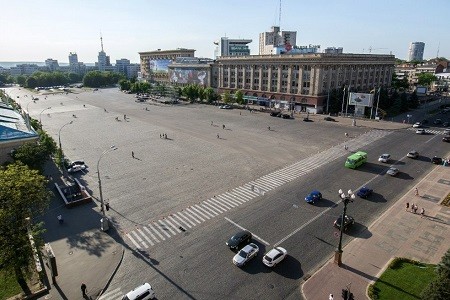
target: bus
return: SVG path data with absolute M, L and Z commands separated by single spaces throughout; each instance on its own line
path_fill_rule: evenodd
M 367 153 L 362 151 L 359 151 L 353 154 L 348 157 L 345 163 L 345 167 L 353 169 L 355 169 L 360 166 L 366 162 L 367 162 Z

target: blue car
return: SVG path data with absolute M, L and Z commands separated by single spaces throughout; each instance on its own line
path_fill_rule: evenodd
M 373 190 L 367 187 L 362 187 L 357 193 L 358 196 L 362 198 L 366 198 L 372 194 Z
M 305 201 L 308 203 L 314 204 L 315 202 L 322 199 L 322 195 L 319 191 L 315 190 L 312 191 L 312 192 L 305 197 Z

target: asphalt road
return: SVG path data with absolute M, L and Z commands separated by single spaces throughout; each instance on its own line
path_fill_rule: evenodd
M 151 282 L 160 299 L 243 299 L 299 298 L 300 283 L 332 255 L 338 241 L 332 223 L 343 210 L 336 190 L 356 190 L 365 184 L 374 189 L 375 194 L 367 200 L 357 199 L 348 206 L 348 214 L 355 217 L 356 225 L 344 236 L 344 244 L 351 238 L 369 238 L 367 226 L 432 168 L 428 158 L 448 152 L 448 144 L 440 142 L 440 135 L 416 135 L 410 129 L 390 132 L 376 131 L 365 133 L 369 129 L 324 122 L 305 123 L 298 120 L 285 120 L 271 117 L 266 114 L 235 110 L 220 110 L 216 107 L 197 105 L 166 106 L 135 103 L 132 95 L 124 95 L 113 88 L 96 92 L 63 95 L 39 96 L 40 100 L 29 105 L 31 115 L 37 119 L 42 110 L 51 106 L 41 117 L 45 129 L 57 139 L 61 126 L 74 119 L 73 124 L 61 129 L 62 147 L 69 158 L 86 160 L 90 171 L 79 176 L 97 196 L 96 165 L 102 152 L 114 143 L 119 149 L 105 155 L 101 161 L 104 197 L 109 199 L 112 209 L 109 214 L 120 231 L 127 249 L 123 263 L 103 299 L 114 299 L 143 282 Z M 259 256 L 241 270 L 231 263 L 234 253 L 226 248 L 225 241 L 241 227 L 251 231 L 260 249 Z M 265 268 L 261 262 L 262 254 L 275 245 L 280 245 L 289 251 L 288 259 L 272 270 Z M 349 151 L 366 150 L 369 154 L 369 162 L 355 171 L 342 167 L 348 153 L 343 144 L 349 144 Z M 313 189 L 321 190 L 324 200 L 314 205 L 307 204 L 303 199 Z M 388 166 L 395 163 L 402 172 L 395 178 L 385 174 Z M 405 158 L 405 154 L 414 148 L 422 155 L 417 161 Z M 389 152 L 393 160 L 388 164 L 378 163 L 378 155 Z M 168 227 L 165 233 L 154 229 L 161 222 Z M 276 182 L 284 167 L 286 178 Z M 180 223 L 186 231 L 176 231 L 176 222 Z M 24 91 L 13 90 L 22 100 Z M 167 133 L 169 140 L 159 138 L 160 133 Z M 343 132 L 349 132 L 350 138 L 346 139 Z

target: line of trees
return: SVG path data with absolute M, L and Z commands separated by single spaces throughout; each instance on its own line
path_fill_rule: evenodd
M 91 72 L 86 73 L 84 77 L 83 78 L 83 82 L 84 86 L 96 88 L 101 87 L 109 86 L 117 84 L 120 80 L 124 78 L 125 77 L 121 74 L 113 72 L 89 71 Z
M 73 83 L 80 82 L 81 78 L 82 77 L 75 73 L 51 72 L 36 72 L 29 76 L 20 75 L 16 77 L 16 81 L 18 84 L 27 88 L 44 87 L 57 86 L 61 86 Z

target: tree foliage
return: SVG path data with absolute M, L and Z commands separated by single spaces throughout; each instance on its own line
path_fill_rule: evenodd
M 437 78 L 434 74 L 428 73 L 420 73 L 418 76 L 418 85 L 429 86 L 432 82 L 437 80 Z
M 199 96 L 200 91 L 199 90 L 199 86 L 195 84 L 192 84 L 185 86 L 182 91 L 183 95 L 191 101 L 189 102 L 194 102 Z
M 7 269 L 14 269 L 18 280 L 24 279 L 22 271 L 33 261 L 33 252 L 29 241 L 27 229 L 29 228 L 31 234 L 37 247 L 42 246 L 42 240 L 40 236 L 42 232 L 42 223 L 35 224 L 32 222 L 33 218 L 43 213 L 49 204 L 50 194 L 46 187 L 46 180 L 44 176 L 40 175 L 37 170 L 32 170 L 26 166 L 19 162 L 10 164 L 5 168 L 0 168 L 0 227 L 3 231 L 0 235 L 0 267 Z
M 231 103 L 232 99 L 231 95 L 229 91 L 226 91 L 223 95 L 222 93 L 222 98 L 223 102 L 227 104 L 230 103 Z
M 206 99 L 208 103 L 212 103 L 213 101 L 217 100 L 217 95 L 212 87 L 207 87 L 204 92 L 205 96 L 205 100 Z
M 110 72 L 91 71 L 91 72 L 86 73 L 84 77 L 83 78 L 83 82 L 84 86 L 95 88 L 107 86 L 110 86 L 118 83 L 120 79 L 122 79 L 125 77 L 123 75 L 118 73 Z
M 437 277 L 426 287 L 422 293 L 422 299 L 433 300 L 444 300 L 449 299 L 450 295 L 450 250 L 449 248 L 442 258 L 440 263 L 437 265 L 436 269 Z
M 42 72 L 38 71 L 27 77 L 19 76 L 16 79 L 17 83 L 23 85 L 28 88 L 42 87 L 61 86 L 66 85 L 70 83 L 74 83 L 78 82 L 82 79 L 78 74 L 74 73 L 65 73 L 57 71 L 55 72 Z
M 235 94 L 235 99 L 236 103 L 240 104 L 241 105 L 245 103 L 245 101 L 243 97 L 243 92 L 240 90 L 238 90 Z

